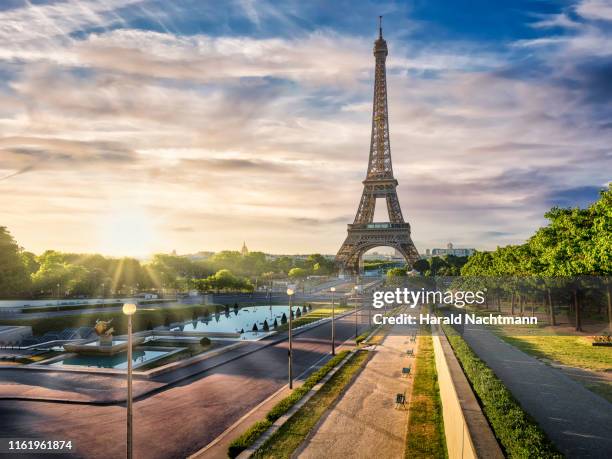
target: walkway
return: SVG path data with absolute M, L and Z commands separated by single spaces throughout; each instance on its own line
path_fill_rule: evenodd
M 520 403 L 525 410 L 534 417 L 560 451 L 569 458 L 609 458 L 612 450 L 612 404 L 588 390 L 558 369 L 549 366 L 499 339 L 491 332 L 479 326 L 465 326 L 464 338 L 478 356 L 488 364 Z
M 413 363 L 414 359 L 406 355 L 406 349 L 417 347 L 415 343 L 410 342 L 408 335 L 414 332 L 415 328 L 407 328 L 404 324 L 393 327 L 381 345 L 377 346 L 372 357 L 357 378 L 319 423 L 295 455 L 301 459 L 336 458 L 362 458 L 381 457 L 387 459 L 403 457 L 408 416 L 408 410 L 394 410 L 395 394 L 404 391 L 408 400 L 412 387 L 412 377 L 401 379 L 401 368 Z

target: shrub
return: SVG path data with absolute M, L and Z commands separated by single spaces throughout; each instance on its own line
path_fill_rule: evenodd
M 202 337 L 200 341 L 200 345 L 203 346 L 207 346 L 211 344 L 211 340 L 207 337 Z
M 273 327 L 276 329 L 278 327 L 278 323 L 276 317 L 274 320 Z
M 264 320 L 263 326 L 263 330 L 267 332 L 268 330 L 269 332 L 269 326 L 267 322 L 267 320 Z
M 505 450 L 508 457 L 533 458 L 559 458 L 563 457 L 555 448 L 537 424 L 521 407 L 509 391 L 486 364 L 478 358 L 459 334 L 449 326 L 443 326 L 454 351 L 473 389 L 479 398 L 485 414 L 496 436 Z
M 256 323 L 254 323 L 252 330 L 254 332 L 258 332 L 258 328 Z
M 287 322 L 287 317 L 285 313 L 284 312 L 281 318 L 281 324 L 286 324 Z
M 259 421 L 253 424 L 250 428 L 237 438 L 230 443 L 228 450 L 228 456 L 233 459 L 237 457 L 240 453 L 246 449 L 256 441 L 272 424 L 271 422 L 266 419 L 265 420 Z

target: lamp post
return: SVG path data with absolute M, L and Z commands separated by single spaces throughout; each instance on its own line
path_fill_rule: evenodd
M 357 306 L 357 299 L 355 302 L 355 339 L 357 339 L 358 335 L 358 325 Z M 360 289 L 359 285 L 354 285 L 355 295 L 358 295 L 359 289 Z
M 130 303 L 123 304 L 123 313 L 128 317 L 128 324 L 127 367 L 127 427 L 127 459 L 132 459 L 133 447 L 133 436 L 132 413 L 133 394 L 132 393 L 132 317 L 137 308 L 136 304 Z
M 289 346 L 288 357 L 288 369 L 289 389 L 292 389 L 293 385 L 292 362 L 292 297 L 295 291 L 291 288 L 287 288 L 287 294 L 289 297 L 289 319 L 288 342 Z
M 332 355 L 335 356 L 335 309 L 334 296 L 336 289 L 335 287 L 331 287 L 330 289 L 332 297 L 332 316 L 331 335 Z

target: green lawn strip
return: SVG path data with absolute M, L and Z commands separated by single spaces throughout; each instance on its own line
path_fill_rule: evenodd
M 551 360 L 566 365 L 596 371 L 608 371 L 612 369 L 612 347 L 598 346 L 592 346 L 591 341 L 581 336 L 556 335 L 532 334 L 511 335 L 507 330 L 497 333 L 500 338 L 521 350 L 536 357 Z
M 477 357 L 460 335 L 450 326 L 443 325 L 444 330 L 455 353 L 479 401 L 496 437 L 504 449 L 507 456 L 511 458 L 559 458 L 563 457 L 556 449 L 532 417 L 525 412 L 514 398 L 510 392 L 485 363 Z
M 313 397 L 309 400 L 256 451 L 253 457 L 258 458 L 289 458 L 305 439 L 311 430 L 361 368 L 369 356 L 368 352 L 358 350 L 343 367 L 331 377 Z
M 303 397 L 330 371 L 348 355 L 349 351 L 345 350 L 340 352 L 330 360 L 322 367 L 307 378 L 303 385 L 293 390 L 291 394 L 280 401 L 267 413 L 265 419 L 257 422 L 244 433 L 234 440 L 233 440 L 228 449 L 228 456 L 233 459 L 254 443 L 259 437 L 259 436 Z
M 576 378 L 575 380 L 582 384 L 588 389 L 602 397 L 612 404 L 612 384 L 604 382 L 587 382 L 583 380 Z
M 422 327 L 415 362 L 413 387 L 410 401 L 405 454 L 405 458 L 433 458 L 440 459 L 448 457 L 445 442 L 442 409 L 435 364 L 433 344 L 429 327 Z

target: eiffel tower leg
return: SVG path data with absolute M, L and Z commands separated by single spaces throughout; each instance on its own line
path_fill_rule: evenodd
M 421 258 L 416 248 L 412 242 L 412 239 L 407 242 L 402 243 L 396 248 L 404 257 L 409 267 L 413 266 L 415 262 Z
M 389 216 L 389 221 L 392 223 L 403 223 L 404 221 L 401 209 L 397 195 L 394 191 L 386 196 L 387 207 Z
M 355 219 L 355 222 L 364 223 L 368 223 L 373 221 L 374 213 L 376 202 L 375 196 L 364 189 Z
M 344 242 L 339 251 L 336 257 L 336 262 L 343 273 L 353 275 L 359 273 L 359 262 L 360 252 L 358 246 L 359 239 L 353 235 L 349 235 Z

